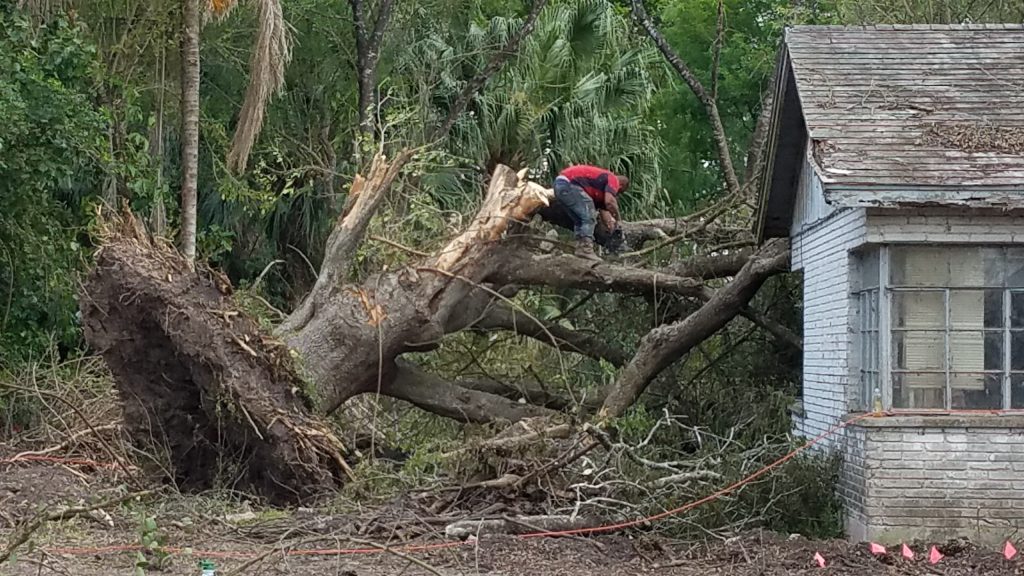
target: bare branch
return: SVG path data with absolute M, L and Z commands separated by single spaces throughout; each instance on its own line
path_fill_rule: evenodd
M 717 7 L 717 14 L 716 37 L 714 42 L 711 74 L 712 90 L 711 99 L 717 103 L 718 97 L 720 60 L 724 37 L 725 14 L 724 5 L 724 0 L 719 0 Z
M 157 490 L 142 490 L 106 499 L 91 505 L 64 508 L 51 513 L 41 512 L 18 527 L 11 535 L 5 548 L 0 554 L 0 565 L 6 562 L 16 550 L 31 538 L 32 534 L 45 524 L 52 521 L 60 521 L 83 515 L 96 510 L 112 506 L 130 500 L 147 496 L 157 492 Z
M 531 33 L 535 26 L 540 13 L 547 4 L 549 0 L 534 0 L 531 10 L 519 31 L 507 41 L 505 45 L 494 55 L 477 76 L 472 79 L 463 87 L 449 111 L 448 115 L 435 131 L 431 133 L 427 140 L 432 141 L 440 140 L 446 137 L 463 111 L 474 96 L 517 50 L 522 41 Z
M 601 418 L 615 417 L 624 413 L 635 401 L 657 375 L 684 354 L 728 323 L 753 297 L 767 278 L 784 270 L 788 259 L 788 241 L 774 240 L 762 247 L 729 284 L 718 291 L 697 311 L 679 322 L 654 329 L 642 339 L 636 354 L 627 366 L 623 369 L 608 395 L 599 414 Z
M 801 337 L 782 324 L 772 319 L 766 315 L 748 306 L 741 311 L 741 315 L 749 320 L 754 324 L 772 335 L 782 342 L 792 347 L 797 350 L 803 351 L 803 343 Z
M 704 106 L 710 122 L 724 179 L 729 193 L 739 195 L 741 190 L 730 153 L 728 140 L 719 113 L 716 102 L 677 53 L 672 48 L 651 20 L 644 7 L 643 0 L 631 0 L 632 14 L 668 61 Z

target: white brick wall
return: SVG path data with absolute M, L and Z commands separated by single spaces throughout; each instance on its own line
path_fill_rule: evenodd
M 795 433 L 811 437 L 817 436 L 836 424 L 842 416 L 849 412 L 849 382 L 851 369 L 850 354 L 853 339 L 850 292 L 851 280 L 850 250 L 864 243 L 866 228 L 865 210 L 861 209 L 842 209 L 834 212 L 822 220 L 805 226 L 792 240 L 792 268 L 803 270 L 803 415 L 795 420 Z M 828 438 L 822 445 L 827 447 L 834 441 Z
M 854 539 L 893 542 L 918 538 L 934 542 L 955 537 L 969 537 L 978 541 L 996 543 L 1024 527 L 1024 417 L 1013 417 L 1013 424 L 992 421 L 993 416 L 973 416 L 975 425 L 938 427 L 944 417 L 932 417 L 919 426 L 899 424 L 899 417 L 891 419 L 895 425 L 882 427 L 879 422 L 867 426 L 853 425 L 848 430 L 840 493 L 847 506 L 847 528 Z

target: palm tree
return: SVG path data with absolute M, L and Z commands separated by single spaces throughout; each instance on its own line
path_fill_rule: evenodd
M 228 169 L 238 172 L 245 170 L 250 151 L 262 127 L 266 106 L 272 94 L 283 86 L 285 66 L 290 57 L 288 37 L 280 0 L 255 0 L 259 24 L 250 62 L 250 80 L 227 158 Z M 183 0 L 182 21 L 182 57 L 181 104 L 182 138 L 181 159 L 182 171 L 180 248 L 189 261 L 194 260 L 196 248 L 199 126 L 199 83 L 200 73 L 199 40 L 201 28 L 200 0 Z M 223 18 L 234 8 L 238 0 L 210 0 L 209 9 L 213 15 Z
M 606 0 L 576 0 L 551 5 L 541 13 L 536 29 L 524 44 L 519 56 L 481 93 L 453 130 L 447 149 L 452 156 L 472 165 L 478 174 L 488 174 L 497 163 L 533 169 L 536 174 L 549 177 L 566 163 L 594 162 L 631 175 L 638 196 L 653 203 L 660 176 L 661 143 L 654 129 L 644 118 L 653 96 L 651 73 L 660 66 L 654 52 L 635 43 L 629 32 L 629 25 Z M 461 67 L 459 54 L 486 54 L 489 46 L 500 45 L 519 24 L 513 19 L 494 18 L 485 26 L 473 26 L 461 42 L 446 42 L 428 33 L 408 51 L 401 65 L 427 79 L 435 87 L 432 99 L 442 107 L 461 86 L 460 69 L 481 67 L 479 59 L 471 55 Z M 436 192 L 442 197 L 458 195 L 460 189 L 471 195 L 473 189 L 462 184 L 462 170 L 451 169 L 433 177 Z
M 181 228 L 179 241 L 181 251 L 190 262 L 194 260 L 196 251 L 198 178 L 199 132 L 199 100 L 200 58 L 199 49 L 201 21 L 199 0 L 183 0 L 182 8 L 181 57 L 181 162 L 182 172 L 181 195 Z
M 160 91 L 165 90 L 163 69 L 166 57 L 162 43 L 150 41 L 171 31 L 163 29 L 164 23 L 180 6 L 180 62 L 181 180 L 181 226 L 178 245 L 189 260 L 194 259 L 196 250 L 199 138 L 200 37 L 204 15 L 225 18 L 237 4 L 237 0 L 180 0 L 180 4 L 143 0 L 125 0 L 116 6 L 71 0 L 60 0 L 59 8 L 79 8 L 86 19 L 95 23 L 94 33 L 104 50 L 108 66 L 113 76 L 138 81 L 141 76 L 154 69 L 152 81 Z M 249 65 L 250 79 L 227 157 L 227 167 L 235 172 L 244 171 L 252 147 L 262 127 L 266 106 L 272 94 L 283 86 L 285 68 L 290 58 L 290 44 L 280 0 L 250 0 L 257 13 L 257 30 Z M 42 19 L 50 17 L 55 9 L 50 2 L 36 2 L 29 8 Z M 162 126 L 163 108 L 160 104 L 158 123 Z

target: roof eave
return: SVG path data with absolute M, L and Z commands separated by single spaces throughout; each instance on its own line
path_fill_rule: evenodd
M 1016 186 L 938 185 L 886 185 L 842 182 L 825 182 L 823 186 L 826 203 L 840 207 L 873 208 L 906 208 L 929 207 L 1017 210 L 1024 209 L 1024 184 Z

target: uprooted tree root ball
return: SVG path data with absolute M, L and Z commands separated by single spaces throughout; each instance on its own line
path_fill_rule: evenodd
M 229 282 L 221 274 L 201 266 L 194 270 L 173 248 L 148 238 L 130 213 L 108 219 L 103 226 L 103 245 L 96 255 L 96 265 L 85 283 L 80 301 L 86 338 L 103 355 L 115 378 L 123 406 L 125 426 L 137 447 L 150 456 L 149 464 L 185 487 L 208 488 L 218 477 L 230 479 L 236 486 L 251 489 L 276 502 L 300 501 L 336 487 L 347 471 L 344 446 L 314 414 L 303 381 L 285 345 L 267 335 L 233 304 Z

